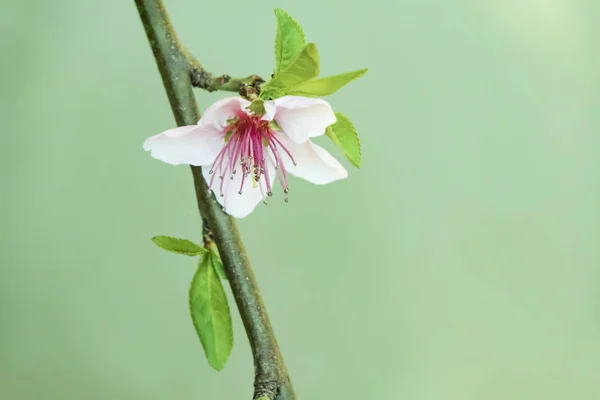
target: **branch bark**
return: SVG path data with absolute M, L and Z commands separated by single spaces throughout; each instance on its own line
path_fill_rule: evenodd
M 208 224 L 218 248 L 252 349 L 255 370 L 254 399 L 283 400 L 295 400 L 295 394 L 285 365 L 277 343 L 254 275 L 234 219 L 223 212 L 220 206 L 209 191 L 200 168 L 191 166 L 199 209 L 204 222 Z M 198 86 L 210 91 L 215 90 L 240 91 L 244 85 L 254 86 L 263 81 L 255 75 L 242 79 L 232 79 L 225 76 L 215 78 L 200 65 L 181 45 L 171 25 L 162 0 L 135 0 L 144 27 L 166 90 L 176 122 L 179 126 L 196 124 L 201 117 L 193 94 L 192 85 Z

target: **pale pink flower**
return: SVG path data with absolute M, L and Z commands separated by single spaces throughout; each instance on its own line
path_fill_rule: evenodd
M 341 164 L 323 148 L 313 143 L 310 139 L 324 134 L 326 127 L 336 122 L 335 114 L 328 103 L 321 99 L 292 96 L 287 96 L 264 102 L 265 115 L 255 115 L 247 108 L 251 101 L 238 97 L 229 97 L 218 101 L 208 108 L 197 125 L 178 127 L 148 138 L 144 143 L 144 149 L 151 152 L 152 157 L 171 164 L 188 164 L 202 167 L 205 180 L 226 212 L 240 219 L 253 211 L 257 204 L 272 195 L 274 180 L 278 180 L 283 190 L 286 202 L 288 191 L 288 173 L 304 179 L 315 184 L 325 184 L 347 177 L 347 172 Z

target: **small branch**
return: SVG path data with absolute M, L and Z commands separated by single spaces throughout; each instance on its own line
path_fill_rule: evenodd
M 201 66 L 201 64 L 187 51 L 183 49 L 187 62 L 189 63 L 191 80 L 192 86 L 206 90 L 210 92 L 217 91 L 227 91 L 239 93 L 244 86 L 251 86 L 258 89 L 260 85 L 265 82 L 259 75 L 251 75 L 245 78 L 233 78 L 226 74 L 218 77 L 213 77 L 213 75 Z
M 222 211 L 221 207 L 210 193 L 200 167 L 191 167 L 199 209 L 203 218 L 205 240 L 214 240 L 217 245 L 252 349 L 255 370 L 254 399 L 269 400 L 295 400 L 295 395 L 249 261 L 234 219 Z M 196 124 L 200 117 L 192 89 L 192 80 L 202 84 L 206 90 L 221 90 L 240 91 L 244 85 L 255 85 L 261 79 L 255 76 L 243 79 L 214 78 L 200 67 L 199 63 L 183 50 L 170 23 L 162 0 L 135 0 L 143 24 L 167 93 L 176 122 L 179 126 Z
M 257 88 L 265 81 L 257 75 L 252 75 L 246 78 L 232 78 L 226 74 L 218 77 L 214 77 L 201 68 L 201 70 L 193 69 L 191 72 L 191 81 L 193 86 L 199 88 L 204 89 L 210 92 L 217 91 L 226 91 L 240 93 L 243 87 L 248 86 Z

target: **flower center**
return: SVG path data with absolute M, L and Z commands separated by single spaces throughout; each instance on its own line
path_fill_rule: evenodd
M 241 173 L 241 181 L 237 192 L 241 195 L 247 179 L 251 179 L 254 187 L 258 187 L 262 193 L 263 201 L 266 205 L 265 195 L 272 196 L 270 173 L 275 173 L 286 195 L 284 199 L 287 203 L 288 184 L 287 173 L 282 157 L 289 157 L 293 164 L 296 164 L 291 154 L 276 136 L 268 121 L 262 121 L 260 116 L 243 114 L 237 117 L 224 129 L 227 133 L 226 144 L 216 158 L 209 173 L 213 175 L 210 180 L 209 190 L 213 190 L 216 175 L 220 178 L 219 193 L 221 197 L 225 196 L 226 186 L 234 183 L 232 182 L 225 183 L 227 176 L 232 181 L 237 173 Z M 269 171 L 269 164 L 274 168 Z

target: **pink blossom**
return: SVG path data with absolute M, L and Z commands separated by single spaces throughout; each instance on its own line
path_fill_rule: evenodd
M 324 134 L 326 127 L 336 122 L 336 117 L 330 105 L 322 99 L 293 96 L 287 96 L 264 102 L 265 115 L 255 115 L 247 108 L 251 102 L 239 97 L 229 97 L 218 101 L 208 108 L 197 125 L 178 127 L 148 138 L 144 143 L 144 149 L 151 152 L 152 157 L 173 165 L 186 164 L 202 167 L 205 180 L 226 212 L 240 219 L 253 211 L 257 204 L 273 194 L 273 186 L 276 179 L 283 190 L 285 202 L 289 193 L 288 174 L 294 175 L 315 184 L 325 184 L 347 177 L 347 172 L 341 164 L 323 148 L 313 143 L 310 139 Z

